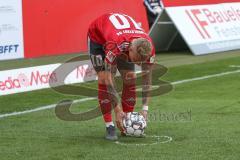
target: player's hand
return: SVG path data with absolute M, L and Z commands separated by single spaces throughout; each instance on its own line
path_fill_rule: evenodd
M 115 119 L 117 126 L 122 133 L 125 133 L 125 130 L 123 126 L 123 118 L 125 117 L 125 113 L 123 112 L 121 108 L 116 108 L 115 111 Z
M 141 110 L 139 113 L 144 117 L 147 122 L 147 111 L 145 110 Z

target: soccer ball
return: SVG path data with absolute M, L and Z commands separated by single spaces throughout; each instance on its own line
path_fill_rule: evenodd
M 123 119 L 123 126 L 125 129 L 126 130 L 125 133 L 127 136 L 133 136 L 140 137 L 145 136 L 144 133 L 144 129 L 145 129 L 147 125 L 146 126 L 146 122 L 143 116 L 137 112 L 129 112 L 125 115 L 127 116 Z

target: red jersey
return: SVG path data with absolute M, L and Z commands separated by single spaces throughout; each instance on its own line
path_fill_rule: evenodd
M 106 61 L 111 64 L 115 63 L 116 56 L 117 56 L 124 52 L 128 52 L 128 48 L 131 41 L 136 38 L 143 38 L 147 39 L 152 43 L 151 39 L 144 31 L 135 21 L 132 17 L 129 16 L 124 14 L 114 13 L 108 13 L 110 14 L 105 14 L 98 18 L 94 21 L 91 24 L 88 31 L 88 35 L 90 39 L 94 42 L 104 46 L 104 48 L 106 56 Z M 154 46 L 152 50 L 152 56 L 146 61 L 149 63 L 154 63 L 155 51 Z

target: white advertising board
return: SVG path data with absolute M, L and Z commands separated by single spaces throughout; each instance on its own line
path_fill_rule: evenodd
M 58 67 L 62 65 L 63 64 L 53 64 L 33 67 L 16 69 L 10 70 L 0 71 L 0 96 L 5 95 L 23 92 L 37 90 L 46 88 L 50 88 L 49 82 L 51 82 L 55 84 L 63 84 L 63 82 L 60 82 L 60 78 L 63 74 L 67 74 L 67 76 L 65 80 L 64 79 L 64 84 L 67 84 L 80 83 L 92 80 L 96 80 L 96 73 L 93 67 L 92 66 L 90 61 L 81 61 L 81 62 L 65 64 L 66 65 L 62 68 L 69 70 L 66 68 L 70 67 L 71 68 L 75 67 L 74 68 L 71 72 L 67 73 L 62 73 L 66 71 L 63 70 L 59 72 L 55 72 L 55 71 Z
M 23 32 L 22 11 L 22 0 L 0 0 L 0 60 L 15 59 L 24 57 L 23 40 Z
M 171 19 L 187 44 L 191 50 L 195 55 L 199 55 L 211 53 L 231 50 L 240 49 L 240 3 L 223 3 L 219 4 L 199 5 L 191 6 L 187 6 L 167 7 L 166 10 L 168 15 Z

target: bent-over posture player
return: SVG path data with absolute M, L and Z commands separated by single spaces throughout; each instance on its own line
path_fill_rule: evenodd
M 143 107 L 141 113 L 146 119 L 147 115 L 151 86 L 151 75 L 152 65 L 154 61 L 155 51 L 150 38 L 144 31 L 135 21 L 132 17 L 124 14 L 114 13 L 109 13 L 101 16 L 94 20 L 89 27 L 88 34 L 88 41 L 90 58 L 98 77 L 98 93 L 99 105 L 101 109 L 106 126 L 106 139 L 111 140 L 116 140 L 117 136 L 114 124 L 112 120 L 111 110 L 113 109 L 115 113 L 115 121 L 122 134 L 124 134 L 124 129 L 122 125 L 122 120 L 127 112 L 133 112 L 136 101 L 135 80 L 136 79 L 134 64 L 140 65 L 145 72 L 142 76 L 142 105 Z M 114 77 L 117 70 L 119 71 L 123 80 L 121 98 L 117 91 Z

